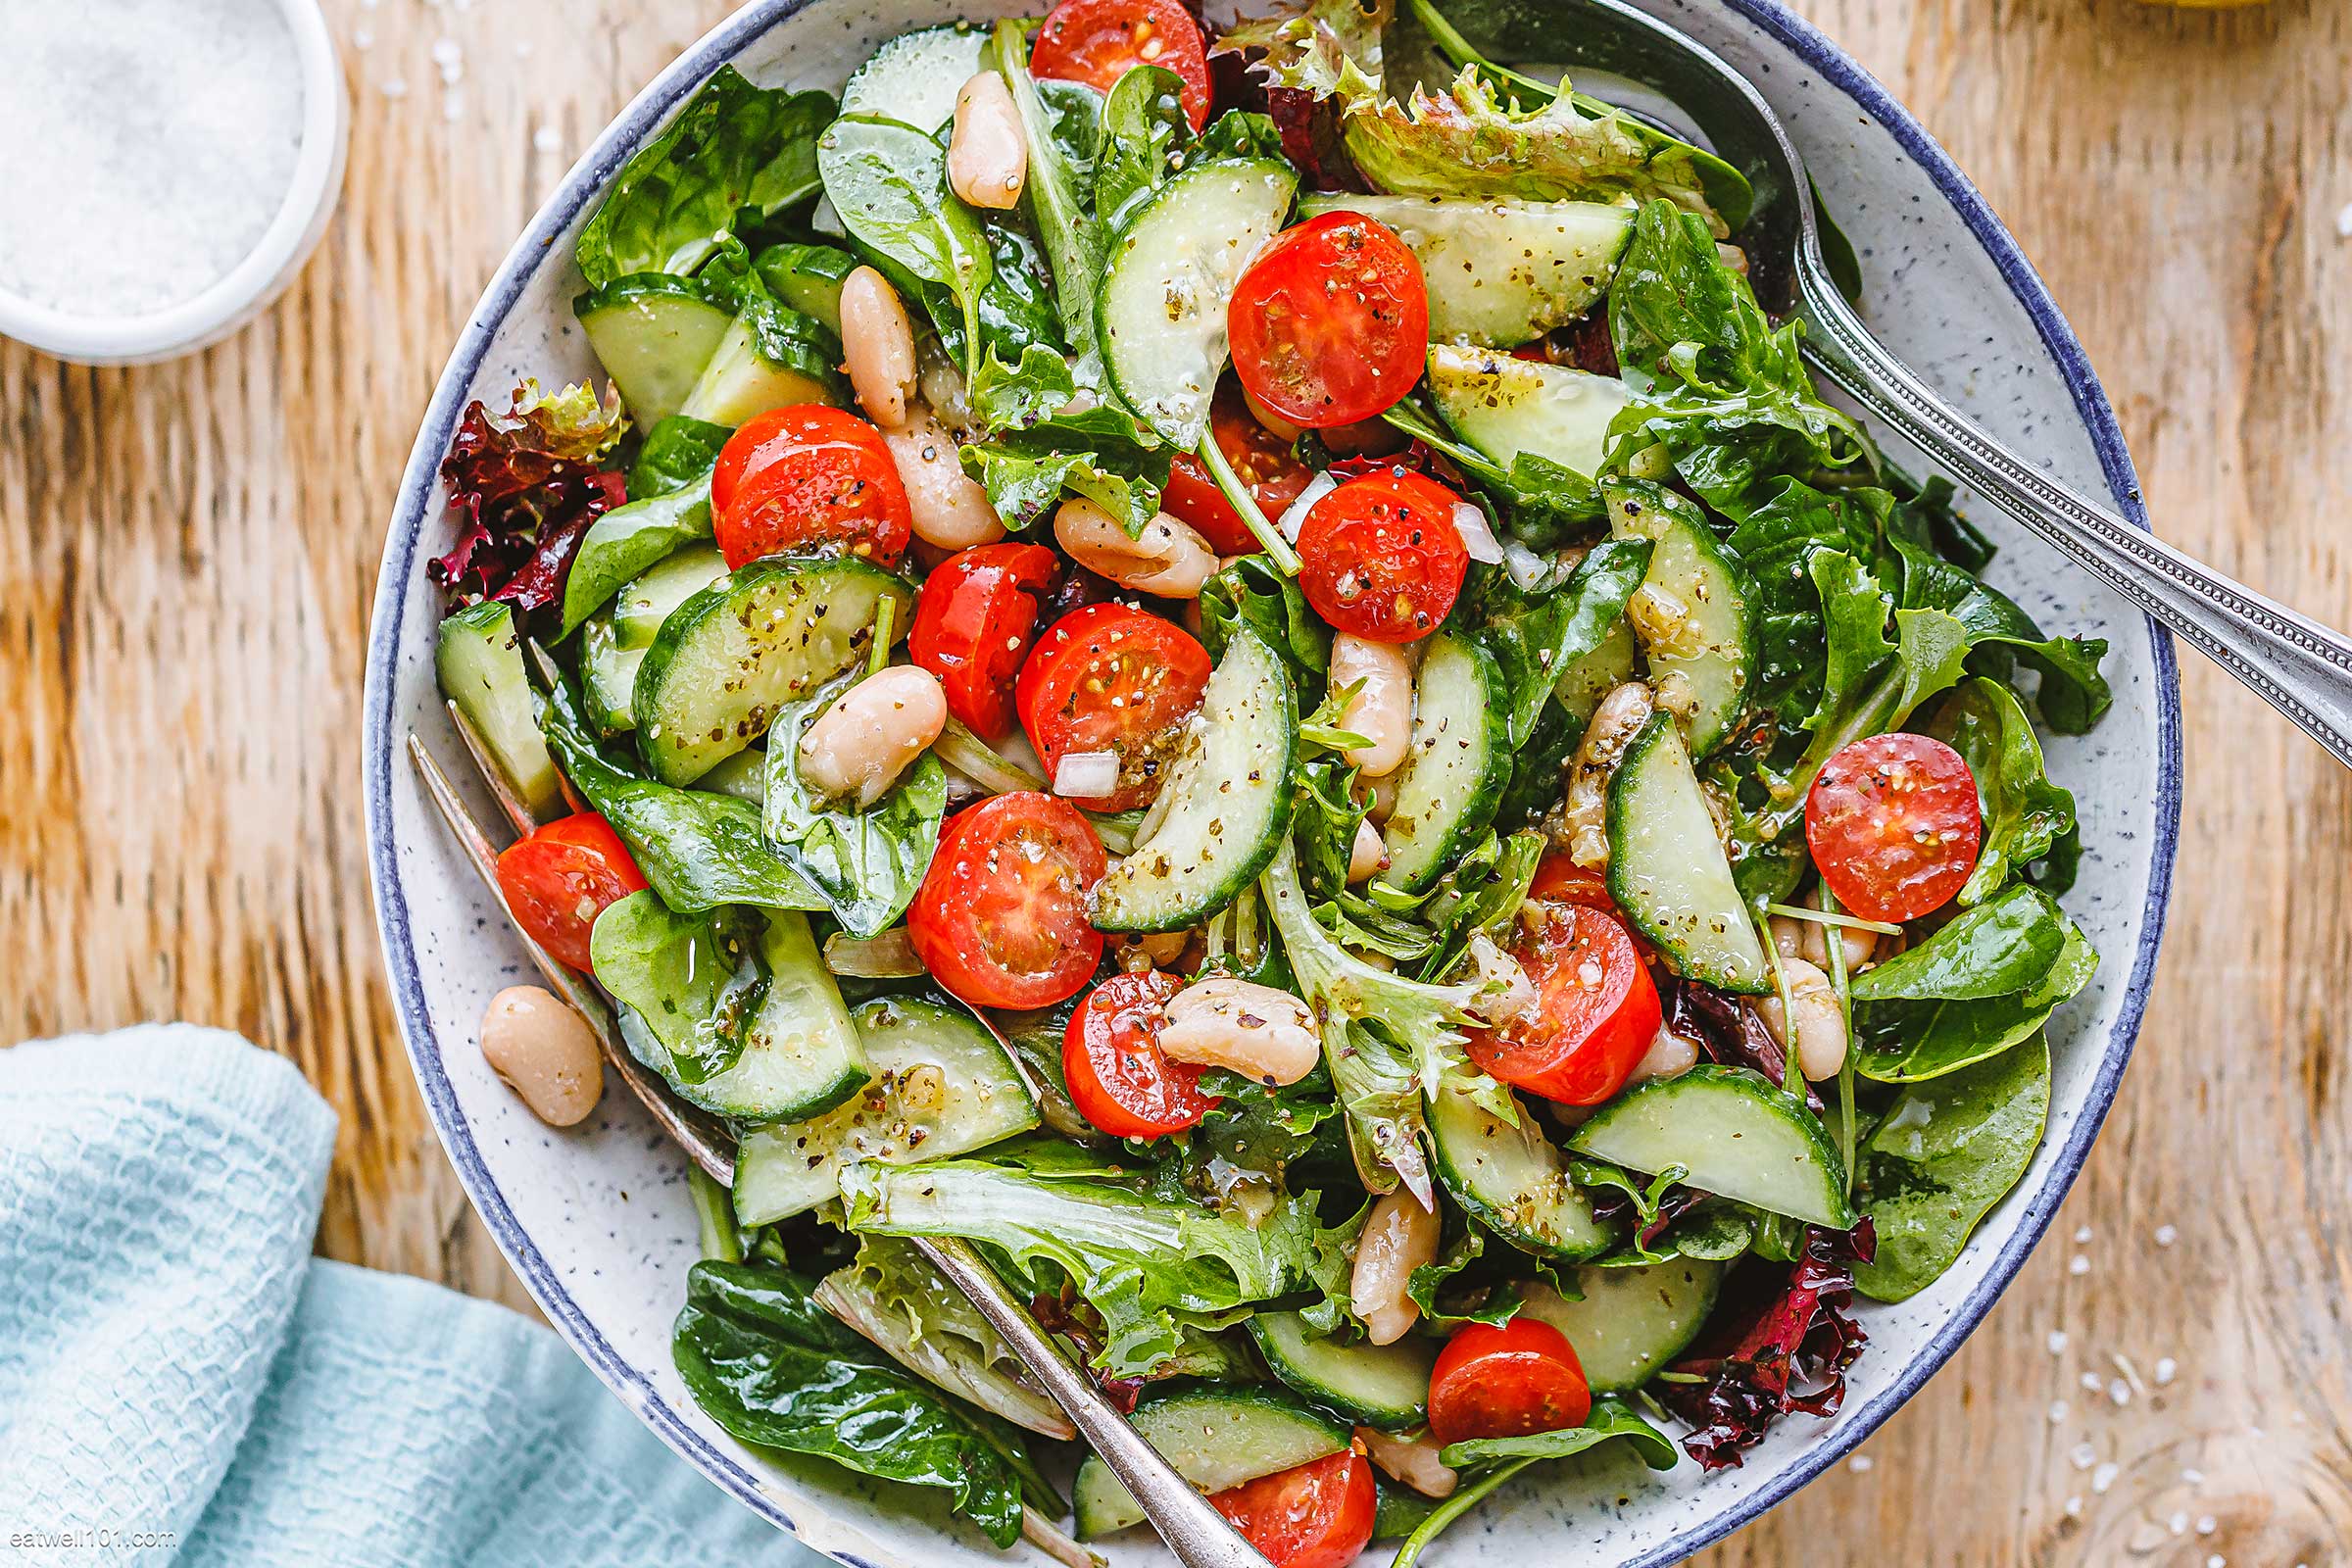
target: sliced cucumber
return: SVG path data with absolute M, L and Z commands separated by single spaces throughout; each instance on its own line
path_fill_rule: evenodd
M 711 537 L 709 470 L 680 487 L 626 504 L 596 519 L 584 536 L 565 580 L 562 634 L 567 635 L 611 600 L 617 591 L 692 542 Z
M 1494 1115 L 1449 1079 L 1429 1100 L 1428 1125 L 1440 1180 L 1465 1210 L 1512 1245 L 1535 1255 L 1567 1261 L 1606 1251 L 1619 1238 L 1614 1228 L 1595 1216 L 1590 1199 L 1570 1180 L 1562 1154 L 1539 1130 L 1532 1107 L 1521 1101 L 1515 1127 Z
M 738 1221 L 756 1226 L 803 1212 L 839 1196 L 841 1169 L 859 1160 L 898 1164 L 965 1153 L 1035 1127 L 1039 1119 L 1036 1098 L 1024 1074 L 996 1039 L 967 1012 L 930 1000 L 904 996 L 870 999 L 851 1014 L 865 1059 L 874 1071 L 870 1086 L 814 1121 L 749 1129 L 741 1136 L 733 1194 Z
M 1300 198 L 1302 216 L 1342 209 L 1365 214 L 1396 231 L 1421 261 L 1428 296 L 1432 337 L 1509 347 L 1530 341 L 1584 315 L 1606 288 L 1633 229 L 1634 210 L 1607 204 L 1315 193 Z
M 1297 703 L 1286 663 L 1261 637 L 1238 627 L 1206 687 L 1191 740 L 1172 766 L 1151 831 L 1099 881 L 1093 895 L 1092 923 L 1103 931 L 1155 932 L 1189 929 L 1230 903 L 1271 860 L 1288 826 L 1297 737 Z
M 769 297 L 754 299 L 727 328 L 679 411 L 688 416 L 720 425 L 740 426 L 759 415 L 783 406 L 846 402 L 840 372 L 841 355 L 838 340 L 822 323 Z
M 1661 952 L 1675 973 L 1735 993 L 1761 994 L 1771 988 L 1771 973 L 1753 922 L 1741 898 L 1677 724 L 1664 710 L 1655 712 L 1627 748 L 1609 785 L 1606 811 L 1610 859 L 1608 879 L 1612 900 Z
M 1575 1152 L 1649 1174 L 1680 1166 L 1690 1186 L 1812 1224 L 1842 1230 L 1856 1223 L 1838 1155 L 1821 1123 L 1798 1099 L 1750 1070 L 1709 1064 L 1673 1078 L 1649 1080 L 1599 1110 L 1569 1139 Z
M 1351 1428 L 1284 1393 L 1264 1387 L 1199 1387 L 1144 1399 L 1130 1418 L 1134 1427 L 1195 1488 L 1209 1494 L 1345 1450 L 1350 1442 Z M 1077 1536 L 1085 1541 L 1142 1523 L 1145 1513 L 1100 1456 L 1090 1453 L 1080 1464 L 1072 1488 Z
M 1443 418 L 1464 441 L 1506 469 L 1521 452 L 1544 459 L 1587 478 L 1600 471 L 1610 421 L 1634 397 L 1623 382 L 1572 368 L 1521 360 L 1500 351 L 1434 343 L 1428 357 L 1429 385 Z
M 1682 720 L 1692 755 L 1704 758 L 1734 729 L 1746 706 L 1746 691 L 1757 662 L 1747 596 L 1739 573 L 1694 504 L 1651 481 L 1613 479 L 1601 484 L 1613 537 L 1650 539 L 1654 547 L 1646 576 L 1628 612 L 1644 651 L 1659 703 Z
M 980 70 L 980 52 L 989 35 L 967 24 L 958 23 L 906 32 L 885 42 L 851 75 L 842 92 L 840 113 L 894 119 L 931 135 L 952 120 L 959 88 Z
M 1096 327 L 1105 366 L 1116 392 L 1144 421 L 1182 452 L 1197 449 L 1207 430 L 1211 396 L 1228 358 L 1227 311 L 1236 283 L 1257 250 L 1279 230 L 1297 188 L 1297 174 L 1287 164 L 1266 159 L 1224 159 L 1200 163 L 1178 172 L 1142 204 L 1112 244 L 1098 295 Z
M 749 1121 L 799 1120 L 823 1114 L 858 1093 L 871 1078 L 866 1054 L 830 972 L 825 968 L 805 913 L 769 909 L 761 947 L 769 982 L 747 1031 L 743 1054 L 728 1070 L 699 1083 L 674 1082 L 681 1097 L 714 1113 Z
M 649 430 L 662 419 L 679 412 L 727 332 L 733 318 L 729 310 L 711 303 L 694 280 L 662 272 L 625 276 L 576 298 L 573 309 L 596 356 L 620 392 L 637 427 Z
M 1412 1337 L 1387 1346 L 1349 1345 L 1312 1336 L 1297 1312 L 1260 1312 L 1248 1319 L 1248 1325 L 1268 1366 L 1279 1379 L 1307 1399 L 1351 1421 L 1389 1431 L 1406 1431 L 1424 1422 L 1436 1347 Z
M 1624 1392 L 1641 1387 L 1687 1349 L 1701 1329 L 1717 1298 L 1727 1265 L 1714 1261 L 1678 1257 L 1663 1263 L 1622 1267 L 1586 1267 L 1575 1272 L 1583 1299 L 1569 1300 L 1541 1283 L 1524 1287 L 1521 1313 L 1551 1325 L 1571 1342 L 1593 1393 Z
M 1512 758 L 1506 738 L 1509 694 L 1495 660 L 1477 642 L 1441 632 L 1429 638 L 1415 687 L 1415 713 L 1407 755 L 1397 777 L 1395 808 L 1383 831 L 1391 862 L 1381 879 L 1408 892 L 1421 892 L 1442 877 L 1489 827 L 1510 776 Z
M 1576 720 L 1580 734 L 1606 693 L 1636 675 L 1638 650 L 1631 627 L 1621 619 L 1592 651 L 1561 668 L 1553 692 L 1562 706 Z
M 450 614 L 439 625 L 435 659 L 437 682 L 444 696 L 458 707 L 514 792 L 541 818 L 561 814 L 562 795 L 558 773 L 539 727 L 512 611 L 506 603 L 487 601 Z
M 787 306 L 814 319 L 838 335 L 840 328 L 840 295 L 843 283 L 861 262 L 848 250 L 832 246 L 808 244 L 779 244 L 762 251 L 756 263 L 761 278 L 773 294 Z
M 634 684 L 646 651 L 621 648 L 612 617 L 601 612 L 584 623 L 579 632 L 580 668 L 582 689 L 589 718 L 607 739 L 634 730 Z
M 651 647 L 667 616 L 694 595 L 727 574 L 724 559 L 715 547 L 697 546 L 681 549 L 660 562 L 620 591 L 612 606 L 612 629 L 621 651 L 640 651 Z
M 634 707 L 639 722 L 641 755 L 661 781 L 681 786 L 762 736 L 780 705 L 805 695 L 866 655 L 880 599 L 894 599 L 893 627 L 906 627 L 913 593 L 903 580 L 859 560 L 836 559 L 771 559 L 752 564 L 691 597 L 665 619 L 639 671 Z

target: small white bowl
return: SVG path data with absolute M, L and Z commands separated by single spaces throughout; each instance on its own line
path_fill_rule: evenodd
M 267 308 L 290 284 L 318 242 L 336 205 L 346 159 L 350 116 L 338 53 L 318 0 L 276 0 L 292 35 L 304 91 L 301 142 L 284 201 L 252 249 L 233 269 L 190 300 L 160 311 L 118 317 L 64 313 L 0 290 L 0 334 L 62 360 L 104 367 L 149 363 L 192 354 L 231 335 Z

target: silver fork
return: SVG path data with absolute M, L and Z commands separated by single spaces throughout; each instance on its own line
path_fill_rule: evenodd
M 958 1239 L 915 1238 L 916 1244 L 1014 1350 L 1024 1365 L 1129 1491 L 1184 1568 L 1270 1568 L 1265 1559 L 1146 1441 L 968 1246 Z M 648 1111 L 700 1168 L 724 1186 L 734 1179 L 734 1139 L 722 1122 L 681 1101 L 626 1048 L 601 991 L 530 939 L 507 908 L 496 873 L 497 850 L 418 734 L 407 737 L 412 760 L 434 806 L 548 985 L 589 1023 L 606 1059 Z M 538 825 L 534 813 L 507 782 L 461 710 L 444 705 L 484 785 L 519 835 Z M 1031 1510 L 1024 1510 L 1023 1534 L 1041 1549 L 1075 1568 L 1102 1562 Z

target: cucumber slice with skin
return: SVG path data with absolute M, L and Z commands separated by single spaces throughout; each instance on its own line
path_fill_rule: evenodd
M 1658 948 L 1675 973 L 1733 993 L 1759 995 L 1771 990 L 1771 971 L 1751 917 L 1739 891 L 1680 732 L 1671 714 L 1655 711 L 1627 748 L 1610 782 L 1606 806 L 1609 892 L 1622 912 Z
M 1130 1418 L 1133 1426 L 1195 1488 L 1209 1494 L 1346 1450 L 1351 1439 L 1351 1428 L 1284 1393 L 1259 1386 L 1198 1387 L 1143 1400 Z M 1081 1463 L 1071 1489 L 1078 1538 L 1088 1541 L 1143 1522 L 1146 1514 L 1098 1455 L 1090 1453 Z
M 1690 1186 L 1813 1224 L 1843 1231 L 1855 1223 L 1838 1155 L 1821 1123 L 1798 1099 L 1750 1070 L 1709 1064 L 1672 1078 L 1647 1081 L 1602 1108 L 1572 1135 L 1569 1146 L 1578 1152 L 1649 1174 L 1680 1165 Z
M 1511 773 L 1512 758 L 1506 739 L 1509 695 L 1496 662 L 1478 643 L 1441 631 L 1429 639 L 1415 688 L 1415 712 L 1407 754 L 1397 777 L 1396 805 L 1383 832 L 1391 862 L 1381 879 L 1407 892 L 1422 892 L 1451 868 L 1489 827 Z
M 1575 1280 L 1583 1298 L 1570 1301 L 1540 1282 L 1522 1286 L 1521 1313 L 1550 1325 L 1570 1341 L 1593 1393 L 1624 1392 L 1639 1388 L 1681 1355 L 1696 1338 L 1716 1300 L 1727 1266 L 1717 1261 L 1678 1257 L 1659 1264 L 1619 1267 L 1590 1267 L 1577 1270 Z
M 1607 692 L 1635 676 L 1637 669 L 1637 646 L 1631 628 L 1621 619 L 1595 649 L 1559 670 L 1553 693 L 1566 710 L 1576 718 L 1580 733 Z
M 734 320 L 729 310 L 711 303 L 693 280 L 665 273 L 628 275 L 576 298 L 572 307 L 600 363 L 618 388 L 636 426 L 645 430 L 681 410 Z
M 840 293 L 846 278 L 861 264 L 856 255 L 839 247 L 808 244 L 780 244 L 761 251 L 755 266 L 771 292 L 787 306 L 816 320 L 838 335 L 840 328 Z
M 841 403 L 842 382 L 835 368 L 841 360 L 837 341 L 817 321 L 776 301 L 764 300 L 730 323 L 678 412 L 712 424 L 739 427 L 761 413 L 790 405 Z
M 728 573 L 724 559 L 714 546 L 686 547 L 665 558 L 621 590 L 612 605 L 612 628 L 619 650 L 639 651 L 652 647 L 663 622 L 680 605 Z
M 1686 740 L 1693 756 L 1705 757 L 1733 731 L 1746 707 L 1746 692 L 1757 662 L 1748 601 L 1738 571 L 1692 502 L 1652 482 L 1614 479 L 1601 484 L 1613 537 L 1649 539 L 1654 547 L 1645 580 L 1629 607 L 1629 619 L 1642 643 L 1660 704 L 1683 721 Z
M 1112 243 L 1097 297 L 1097 333 L 1106 369 L 1118 395 L 1148 425 L 1182 452 L 1197 449 L 1206 433 L 1213 391 L 1230 355 L 1226 314 L 1236 285 L 1250 260 L 1280 228 L 1297 187 L 1297 174 L 1285 163 L 1261 159 L 1223 159 L 1200 163 L 1178 172 L 1141 205 Z
M 1206 687 L 1193 736 L 1168 772 L 1156 825 L 1099 881 L 1092 896 L 1092 922 L 1103 931 L 1156 932 L 1189 929 L 1233 901 L 1271 862 L 1290 821 L 1291 776 L 1298 743 L 1296 702 L 1287 665 L 1264 640 L 1243 627 L 1236 631 Z
M 966 80 L 979 72 L 987 32 L 959 23 L 903 33 L 883 43 L 851 76 L 842 91 L 840 113 L 893 119 L 931 135 L 952 120 L 958 92 Z
M 458 707 L 515 794 L 542 819 L 563 814 L 560 777 L 539 727 L 512 610 L 503 602 L 487 601 L 450 614 L 438 627 L 435 661 L 437 682 L 444 696 Z
M 1428 356 L 1428 380 L 1440 414 L 1460 438 L 1506 469 L 1521 452 L 1542 458 L 1588 478 L 1600 470 L 1610 421 L 1634 397 L 1622 381 L 1568 367 L 1519 360 L 1497 350 L 1469 348 L 1441 343 L 1433 345 Z
M 1354 1422 L 1393 1432 L 1407 1431 L 1424 1423 L 1436 1349 L 1432 1343 L 1409 1337 L 1390 1345 L 1348 1344 L 1313 1337 L 1297 1312 L 1260 1312 L 1248 1319 L 1248 1326 L 1267 1365 L 1281 1381 L 1312 1402 Z
M 646 651 L 622 648 L 611 617 L 601 612 L 584 623 L 579 633 L 581 682 L 589 718 L 607 739 L 634 730 L 634 684 Z
M 1420 260 L 1427 286 L 1432 338 L 1511 347 L 1534 340 L 1585 314 L 1606 289 L 1634 227 L 1633 209 L 1600 203 L 1482 200 L 1443 197 L 1313 193 L 1299 199 L 1302 217 L 1338 210 L 1359 212 L 1393 228 Z
M 831 974 L 824 967 L 805 913 L 769 909 L 760 952 L 768 970 L 768 985 L 747 1029 L 743 1053 L 727 1070 L 698 1083 L 671 1080 L 680 1097 L 713 1113 L 748 1120 L 798 1119 L 820 1115 L 858 1093 L 870 1078 L 867 1056 Z
M 839 1197 L 841 1169 L 859 1160 L 898 1164 L 962 1154 L 1034 1128 L 1040 1119 L 1036 1097 L 1024 1073 L 994 1037 L 964 1010 L 920 997 L 885 997 L 863 1003 L 850 1014 L 873 1077 L 840 1106 L 813 1120 L 747 1129 L 740 1140 L 733 1195 L 737 1218 L 745 1225 L 759 1225 L 798 1214 Z
M 1539 1131 L 1532 1106 L 1520 1100 L 1516 1127 L 1496 1117 L 1450 1081 L 1445 1081 L 1429 1102 L 1428 1123 L 1439 1178 L 1466 1211 L 1517 1248 L 1534 1255 L 1560 1260 L 1590 1257 L 1609 1249 L 1620 1239 L 1615 1228 L 1596 1218 L 1589 1197 L 1570 1180 L 1562 1153 Z
M 893 628 L 907 626 L 913 592 L 902 579 L 864 562 L 846 557 L 827 559 L 773 558 L 752 564 L 692 596 L 665 619 L 639 671 L 634 703 L 641 754 L 657 779 L 683 786 L 763 735 L 779 707 L 811 691 L 866 655 L 880 599 L 894 598 Z

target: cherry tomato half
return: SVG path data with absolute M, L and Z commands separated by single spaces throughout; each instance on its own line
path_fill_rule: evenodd
M 1208 1500 L 1274 1568 L 1347 1568 L 1370 1543 L 1377 1509 L 1376 1486 L 1369 1460 L 1351 1449 L 1270 1475 L 1213 1494 Z
M 1452 516 L 1459 498 L 1436 480 L 1406 469 L 1368 473 L 1333 488 L 1309 509 L 1298 540 L 1302 590 L 1317 613 L 1334 627 L 1378 642 L 1397 644 L 1415 641 L 1438 628 L 1451 609 L 1465 577 L 1470 558 Z
M 1091 823 L 1070 804 L 1040 792 L 1018 792 L 983 801 L 951 817 L 906 916 L 909 941 L 932 975 L 962 1001 L 978 1005 L 1025 1008 L 1051 1006 L 1080 990 L 1099 964 L 1104 940 L 1087 918 L 1087 896 L 1106 867 L 1104 851 Z
M 722 448 L 712 472 L 710 490 L 715 539 L 730 568 L 777 553 L 838 545 L 887 567 L 897 565 L 910 535 L 910 509 L 897 466 L 876 427 L 845 412 L 818 404 L 769 410 L 738 428 Z
M 1174 0 L 1065 0 L 1048 14 L 1031 51 L 1030 70 L 1036 77 L 1081 81 L 1106 93 L 1127 71 L 1146 64 L 1172 71 L 1182 79 L 1181 102 L 1195 131 L 1206 127 L 1211 106 L 1211 78 L 1204 40 L 1190 13 Z
M 1060 563 L 1053 551 L 1039 545 L 1006 542 L 960 550 L 925 577 L 907 638 L 911 660 L 940 677 L 951 713 L 992 743 L 1003 740 L 1014 725 L 1013 685 L 1038 628 L 1042 604 L 1059 582 Z
M 1586 906 L 1621 921 L 1623 917 L 1602 873 L 1580 865 L 1564 852 L 1547 855 L 1540 864 L 1527 895 L 1532 902 Z M 1642 933 L 1628 925 L 1627 934 L 1645 964 L 1654 961 L 1654 951 Z
M 527 934 L 561 961 L 583 972 L 592 972 L 591 931 L 603 909 L 648 885 L 629 851 L 605 818 L 593 812 L 583 812 L 542 825 L 501 853 L 497 864 L 500 887 L 511 912 Z
M 1269 521 L 1279 518 L 1312 479 L 1312 471 L 1295 457 L 1291 444 L 1250 415 L 1238 382 L 1229 377 L 1221 383 L 1212 404 L 1211 429 L 1221 453 L 1247 486 Z M 1162 492 L 1161 508 L 1198 530 L 1221 556 L 1251 554 L 1262 548 L 1197 456 L 1187 453 L 1174 458 L 1169 482 Z
M 1039 641 L 1017 679 L 1016 703 L 1022 726 L 1052 778 L 1070 754 L 1109 752 L 1118 758 L 1117 786 L 1110 795 L 1082 802 L 1093 810 L 1117 811 L 1143 806 L 1156 796 L 1185 721 L 1198 708 L 1212 668 L 1208 654 L 1199 641 L 1171 622 L 1127 605 L 1108 603 L 1084 607 L 1053 624 Z
M 1860 740 L 1841 749 L 1825 762 L 1808 795 L 1805 811 L 1806 841 L 1825 883 L 1851 913 L 1873 920 L 1910 921 L 1942 906 L 1965 885 L 1980 853 L 1983 823 L 1980 794 L 1969 765 L 1953 748 L 1930 736 L 1897 732 Z
M 1513 951 L 1537 991 L 1537 1002 L 1527 1014 L 1499 1029 L 1471 1031 L 1467 1051 L 1477 1064 L 1494 1078 L 1560 1103 L 1596 1105 L 1617 1093 L 1648 1049 L 1663 1018 L 1660 997 L 1626 926 L 1605 909 L 1570 903 L 1531 903 L 1524 907 Z
M 1063 1066 L 1070 1097 L 1081 1114 L 1098 1129 L 1111 1137 L 1154 1139 L 1195 1126 L 1220 1101 L 1198 1090 L 1200 1066 L 1169 1060 L 1156 1043 L 1165 1004 L 1184 984 L 1173 976 L 1153 970 L 1114 975 L 1101 983 L 1079 1004 L 1064 1032 Z
M 1440 1353 L 1433 1369 L 1428 1409 L 1430 1434 L 1442 1444 L 1534 1434 L 1582 1426 L 1592 1406 L 1588 1381 L 1572 1345 L 1556 1328 L 1522 1315 L 1500 1326 L 1471 1322 L 1456 1331 Z
M 1274 237 L 1244 271 L 1228 309 L 1233 368 L 1251 397 L 1273 414 L 1310 429 L 1351 423 L 1381 413 L 1402 398 L 1423 375 L 1429 339 L 1427 291 L 1417 257 L 1393 230 L 1360 213 L 1324 213 Z

